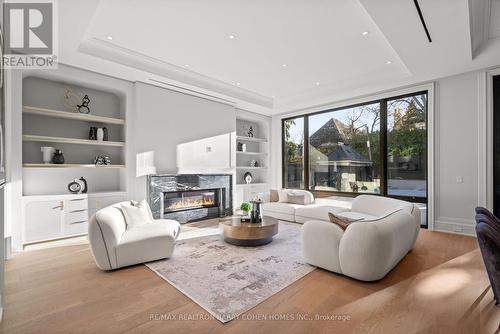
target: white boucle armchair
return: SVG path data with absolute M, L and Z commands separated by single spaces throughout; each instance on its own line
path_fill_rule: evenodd
M 89 241 L 92 254 L 98 267 L 103 270 L 110 270 L 132 265 L 171 257 L 174 249 L 175 242 L 179 234 L 180 228 L 180 224 L 174 220 L 161 219 L 132 228 L 127 231 L 125 219 L 121 210 L 121 204 L 126 204 L 130 202 L 123 202 L 109 206 L 98 211 L 91 218 L 89 222 Z
M 306 262 L 318 267 L 364 281 L 373 281 L 381 279 L 396 266 L 413 247 L 417 238 L 420 228 L 420 209 L 412 203 L 376 196 L 362 195 L 354 199 L 351 210 L 336 215 L 353 218 L 363 218 L 363 220 L 350 224 L 345 231 L 333 223 L 322 221 L 308 221 L 303 225 L 301 233 L 303 254 Z

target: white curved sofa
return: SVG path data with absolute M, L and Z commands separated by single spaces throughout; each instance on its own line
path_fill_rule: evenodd
M 170 257 L 173 253 L 175 241 L 179 234 L 180 228 L 180 224 L 174 220 L 157 220 L 127 230 L 125 220 L 120 206 L 130 202 L 123 202 L 109 206 L 98 211 L 91 218 L 89 222 L 89 241 L 91 250 L 97 266 L 103 270 L 110 270 L 132 265 L 161 259 Z
M 350 224 L 345 231 L 334 223 L 318 220 L 307 221 L 303 226 L 301 232 L 303 256 L 307 262 L 315 266 L 364 281 L 372 281 L 381 279 L 398 264 L 413 247 L 417 238 L 420 228 L 420 211 L 418 207 L 411 203 L 394 199 L 376 196 L 360 195 L 353 200 L 351 210 L 340 212 L 338 216 L 364 220 Z

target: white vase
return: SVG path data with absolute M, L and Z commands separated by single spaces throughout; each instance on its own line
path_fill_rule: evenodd
M 97 133 L 96 137 L 98 141 L 103 141 L 104 136 L 104 132 L 103 128 L 97 128 Z
M 41 147 L 42 157 L 42 159 L 45 164 L 49 164 L 52 163 L 52 159 L 55 151 L 55 148 L 53 147 Z

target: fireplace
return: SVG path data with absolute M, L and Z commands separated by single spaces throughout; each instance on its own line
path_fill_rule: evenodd
M 233 214 L 232 191 L 232 174 L 159 174 L 159 175 L 148 175 L 148 186 L 149 202 L 153 215 L 154 219 L 172 219 L 184 223 L 207 219 L 229 216 Z
M 219 188 L 215 189 L 189 190 L 163 192 L 163 206 L 162 210 L 164 214 L 182 211 L 216 207 L 220 207 L 222 203 L 221 193 L 222 189 Z

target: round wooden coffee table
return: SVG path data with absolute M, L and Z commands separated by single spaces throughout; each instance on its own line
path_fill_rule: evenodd
M 221 232 L 225 242 L 239 246 L 258 246 L 268 244 L 273 240 L 273 236 L 277 234 L 279 224 L 276 218 L 264 216 L 262 223 L 253 223 L 241 222 L 241 217 L 236 217 L 226 220 L 220 221 Z

